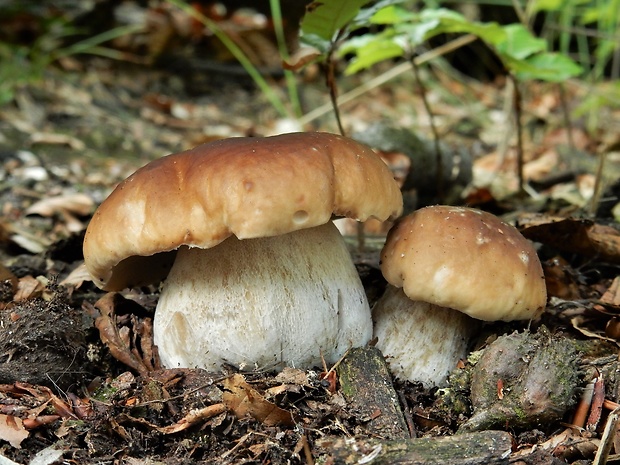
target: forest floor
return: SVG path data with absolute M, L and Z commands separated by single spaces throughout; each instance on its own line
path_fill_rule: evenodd
M 388 437 L 376 428 L 376 414 L 363 411 L 357 402 L 343 393 L 337 378 L 324 377 L 331 367 L 273 373 L 256 371 L 211 373 L 193 369 L 161 369 L 153 345 L 150 323 L 158 297 L 158 287 L 129 290 L 113 295 L 97 290 L 83 270 L 82 240 L 90 216 L 118 182 L 149 161 L 209 141 L 232 136 L 265 135 L 294 130 L 337 131 L 330 111 L 301 127 L 291 118 L 280 117 L 246 79 L 190 67 L 182 72 L 92 59 L 66 59 L 62 67 L 47 70 L 43 79 L 18 89 L 14 101 L 0 108 L 0 258 L 1 266 L 0 453 L 0 463 L 156 464 L 232 463 L 381 463 L 381 450 L 426 438 L 451 437 L 473 413 L 467 376 L 451 377 L 458 400 L 445 395 L 448 391 L 393 379 L 405 436 Z M 529 416 L 524 420 L 508 415 L 488 428 L 510 434 L 509 453 L 498 443 L 482 455 L 454 455 L 451 463 L 591 463 L 599 447 L 605 426 L 617 420 L 620 385 L 617 344 L 620 309 L 620 229 L 617 222 L 620 167 L 619 110 L 610 106 L 598 110 L 597 134 L 586 131 L 586 115 L 567 126 L 562 110 L 564 103 L 575 110 L 591 92 L 578 83 L 567 83 L 564 102 L 554 86 L 532 83 L 524 87 L 525 175 L 529 186 L 526 197 L 517 196 L 515 133 L 504 80 L 483 84 L 436 69 L 426 74 L 427 92 L 444 149 L 469 163 L 472 173 L 465 186 L 454 186 L 450 202 L 475 206 L 498 214 L 537 242 L 547 281 L 549 303 L 541 321 L 487 325 L 471 350 L 478 355 L 504 334 L 526 334 L 557 355 L 556 344 L 564 351 L 534 377 L 538 383 L 569 383 L 570 393 L 561 399 L 536 398 L 554 417 Z M 431 140 L 430 121 L 411 75 L 404 74 L 341 106 L 344 125 L 351 134 L 368 132 L 378 124 L 405 129 L 426 140 Z M 352 239 L 352 252 L 372 303 L 386 287 L 377 265 L 385 227 L 369 231 L 366 251 L 359 254 Z M 301 89 L 303 106 L 309 111 L 329 102 L 322 80 L 307 75 Z M 397 173 L 425 165 L 423 150 L 387 158 Z M 599 153 L 609 153 L 598 208 L 589 208 L 595 187 Z M 429 191 L 419 190 L 409 209 L 429 203 Z M 341 78 L 342 93 L 363 83 L 361 78 Z M 499 400 L 516 388 L 496 379 Z M 613 454 L 620 454 L 620 436 L 605 440 Z M 596 400 L 583 406 L 582 393 L 589 384 Z M 468 374 L 477 357 L 473 357 L 454 369 Z M 401 463 L 426 463 L 411 453 Z M 482 430 L 467 439 L 473 443 L 486 439 Z M 518 396 L 512 409 L 526 401 Z M 453 452 L 463 444 L 449 444 Z

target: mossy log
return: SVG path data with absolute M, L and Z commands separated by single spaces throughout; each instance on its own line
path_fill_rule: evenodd
M 368 420 L 365 424 L 368 434 L 385 439 L 399 439 L 409 438 L 409 434 L 399 402 L 397 394 L 393 386 L 389 370 L 381 351 L 375 347 L 352 348 L 337 369 L 342 392 L 349 405 L 359 418 Z
M 384 441 L 372 439 L 337 439 L 332 442 L 324 441 L 321 445 L 330 451 L 327 461 L 330 465 L 350 465 L 362 463 L 376 465 L 442 465 L 446 464 L 457 465 L 501 465 L 509 463 L 512 444 L 512 438 L 509 433 L 501 431 L 485 431 L 477 433 L 469 433 L 446 437 L 440 437 L 400 440 Z

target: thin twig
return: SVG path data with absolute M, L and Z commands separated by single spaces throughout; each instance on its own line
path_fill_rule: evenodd
M 397 392 L 402 406 L 403 412 L 404 417 L 407 425 L 409 436 L 413 439 L 417 437 L 417 434 L 411 413 L 408 407 L 408 404 L 404 393 L 400 388 Z
M 605 429 L 601 437 L 600 444 L 594 459 L 593 465 L 606 465 L 618 428 L 618 424 L 620 419 L 620 407 L 611 412 L 608 417 Z

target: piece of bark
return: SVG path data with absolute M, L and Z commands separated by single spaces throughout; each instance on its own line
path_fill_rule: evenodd
M 442 465 L 446 464 L 457 465 L 501 465 L 509 463 L 512 444 L 512 437 L 509 433 L 501 431 L 484 431 L 476 433 L 469 433 L 446 437 L 440 437 L 386 441 L 371 439 L 357 439 L 351 438 L 322 441 L 321 446 L 330 451 L 327 463 L 331 465 L 349 465 L 365 463 L 375 465 Z
M 352 348 L 337 369 L 342 392 L 350 407 L 360 419 L 366 420 L 365 426 L 369 434 L 386 439 L 402 439 L 410 437 L 399 402 L 397 394 L 393 386 L 389 370 L 381 351 L 375 347 Z

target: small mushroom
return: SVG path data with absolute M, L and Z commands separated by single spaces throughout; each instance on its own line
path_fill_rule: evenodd
M 225 363 L 240 367 L 280 368 L 286 365 L 305 367 L 319 364 L 321 353 L 329 363 L 335 361 L 351 346 L 364 345 L 373 333 L 370 311 L 361 282 L 342 238 L 331 221 L 332 216 L 348 216 L 364 222 L 370 217 L 384 220 L 398 216 L 402 210 L 402 195 L 388 168 L 368 147 L 344 137 L 325 133 L 299 133 L 263 138 L 236 138 L 214 142 L 151 162 L 123 181 L 99 207 L 88 226 L 84 243 L 85 264 L 98 287 L 111 291 L 165 280 L 154 318 L 154 337 L 164 367 L 199 367 L 215 371 Z
M 460 358 L 465 356 L 472 336 L 479 324 L 478 320 L 491 321 L 527 320 L 536 318 L 543 312 L 546 302 L 546 288 L 540 261 L 532 245 L 515 228 L 489 213 L 469 208 L 445 206 L 425 207 L 400 219 L 390 231 L 381 254 L 381 270 L 389 285 L 384 294 L 373 309 L 374 334 L 378 339 L 377 345 L 387 357 L 393 374 L 399 378 L 422 382 L 425 386 L 442 385 Z

